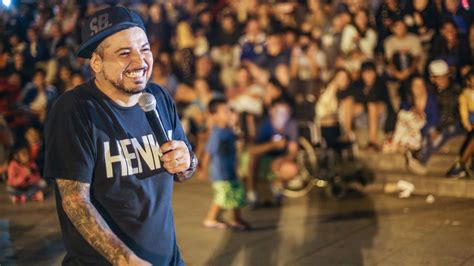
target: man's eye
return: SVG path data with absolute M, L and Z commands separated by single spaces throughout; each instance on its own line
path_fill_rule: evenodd
M 142 50 L 143 52 L 147 52 L 150 51 L 150 48 L 146 47 L 148 48 L 143 48 Z
M 129 52 L 123 52 L 119 54 L 120 56 L 124 57 L 129 55 Z

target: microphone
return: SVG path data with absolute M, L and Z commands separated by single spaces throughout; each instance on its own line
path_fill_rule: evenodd
M 166 142 L 170 141 L 162 123 L 159 115 L 156 109 L 156 99 L 152 94 L 144 92 L 139 98 L 138 103 L 141 109 L 144 111 L 148 121 L 154 133 L 159 145 L 162 146 Z

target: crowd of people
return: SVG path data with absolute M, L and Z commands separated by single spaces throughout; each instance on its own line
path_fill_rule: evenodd
M 378 152 L 403 152 L 407 158 L 409 170 L 420 175 L 427 174 L 426 165 L 431 155 L 453 136 L 464 135 L 466 139 L 458 159 L 447 173 L 448 177 L 470 176 L 470 160 L 474 150 L 473 128 L 474 114 L 474 2 L 467 0 L 381 0 L 375 1 L 353 0 L 308 0 L 266 1 L 262 0 L 158 1 L 122 1 L 124 5 L 140 14 L 145 23 L 155 62 L 151 81 L 161 85 L 176 101 L 181 118 L 199 159 L 205 162 L 197 175 L 206 177 L 208 166 L 221 176 L 212 177 L 216 192 L 234 191 L 232 199 L 221 198 L 222 203 L 210 211 L 205 223 L 212 227 L 223 226 L 214 219 L 220 205 L 241 206 L 242 190 L 250 204 L 258 202 L 257 177 L 267 177 L 276 203 L 281 201 L 281 185 L 297 173 L 298 121 L 313 121 L 321 130 L 323 139 L 329 148 L 336 148 L 340 142 L 357 143 L 355 131 L 358 127 L 368 128 L 368 141 L 364 147 Z M 42 166 L 42 127 L 51 106 L 59 96 L 92 77 L 87 60 L 74 55 L 80 43 L 80 30 L 87 16 L 110 4 L 106 1 L 38 1 L 0 8 L 0 142 L 0 171 L 5 173 L 13 202 L 23 202 L 29 199 L 42 200 L 45 182 L 41 180 Z M 213 168 L 234 166 L 236 173 L 225 174 Z M 228 106 L 228 112 L 220 109 L 210 104 Z M 245 225 L 236 211 L 236 219 L 241 227 Z M 234 118 L 218 118 L 221 111 Z M 235 179 L 246 179 L 244 188 Z M 221 145 L 210 145 L 208 139 Z M 234 180 L 222 185 L 221 180 Z M 224 128 L 232 128 L 231 133 Z

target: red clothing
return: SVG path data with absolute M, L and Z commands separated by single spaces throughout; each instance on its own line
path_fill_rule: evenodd
M 37 143 L 34 144 L 30 145 L 29 144 L 30 157 L 32 161 L 33 159 L 33 161 L 37 159 L 39 152 L 40 152 L 41 144 Z
M 31 185 L 38 184 L 41 178 L 36 164 L 33 162 L 31 162 L 28 167 L 13 160 L 8 164 L 7 183 L 8 185 L 17 188 L 22 188 L 27 187 Z

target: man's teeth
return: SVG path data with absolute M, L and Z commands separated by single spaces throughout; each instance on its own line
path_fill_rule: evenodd
M 144 68 L 143 70 L 133 71 L 129 71 L 125 72 L 125 76 L 129 77 L 130 78 L 134 78 L 144 76 L 145 72 Z

